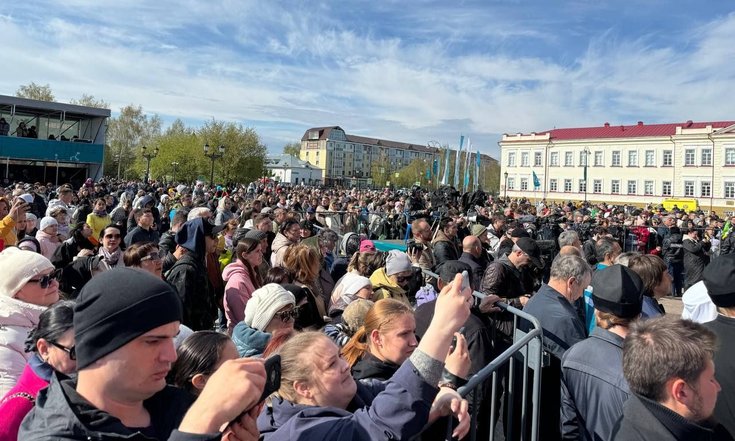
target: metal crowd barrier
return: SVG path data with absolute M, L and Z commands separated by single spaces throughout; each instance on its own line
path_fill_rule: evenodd
M 471 427 L 468 438 L 472 441 L 477 440 L 477 431 L 479 418 L 490 418 L 489 440 L 495 440 L 496 424 L 496 403 L 501 402 L 507 407 L 508 417 L 505 422 L 510 428 L 506 427 L 506 441 L 517 439 L 524 441 L 537 441 L 540 403 L 541 370 L 546 364 L 544 356 L 542 327 L 537 318 L 503 302 L 495 303 L 502 310 L 513 314 L 513 344 L 483 368 L 472 376 L 464 386 L 458 388 L 457 392 L 464 398 L 473 395 L 469 398 L 471 409 Z M 513 433 L 514 421 L 514 405 L 517 395 L 515 376 L 518 372 L 514 368 L 516 363 L 521 363 L 522 375 L 520 433 Z M 477 395 L 478 390 L 487 381 L 492 381 L 491 396 L 482 398 L 491 402 L 490 411 L 488 415 L 478 415 L 479 403 L 472 402 Z M 498 393 L 498 371 L 505 363 L 509 364 L 508 381 L 506 387 L 506 397 L 495 397 Z M 519 328 L 519 319 L 525 319 L 532 325 L 526 333 Z M 451 441 L 452 426 L 451 421 L 448 423 L 446 440 Z M 439 275 L 427 270 L 422 270 L 424 274 L 438 279 Z M 533 379 L 531 394 L 528 394 L 529 380 L 529 369 Z M 473 295 L 481 299 L 487 295 L 473 290 Z M 526 430 L 530 419 L 530 431 Z M 528 403 L 531 399 L 530 413 Z

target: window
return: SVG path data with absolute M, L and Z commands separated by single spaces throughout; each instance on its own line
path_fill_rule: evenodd
M 579 165 L 580 167 L 584 167 L 587 163 L 588 150 L 584 150 L 580 152 L 579 157 Z
M 694 181 L 685 181 L 684 184 L 684 195 L 688 197 L 693 197 L 694 195 L 694 190 L 695 186 Z
M 619 194 L 620 190 L 620 181 L 618 180 L 612 180 L 611 183 L 611 193 L 615 194 Z
M 661 164 L 665 167 L 671 167 L 673 164 L 673 151 L 671 150 L 664 150 L 663 153 L 663 164 Z
M 528 167 L 529 165 L 529 152 L 522 152 L 521 155 L 521 167 Z
M 620 151 L 613 151 L 612 154 L 612 161 L 611 165 L 614 167 L 620 167 L 621 165 L 621 155 Z
M 653 195 L 654 193 L 654 181 L 648 180 L 644 182 L 644 195 Z
M 594 154 L 594 166 L 603 166 L 604 164 L 604 155 L 602 151 L 595 151 Z
M 672 185 L 671 181 L 663 181 L 662 184 L 662 196 L 671 196 L 672 194 Z
M 703 181 L 700 185 L 700 197 L 711 197 L 712 193 L 711 192 L 711 182 L 707 181 Z
M 645 166 L 647 167 L 651 167 L 655 166 L 655 154 L 654 150 L 646 150 L 645 153 Z
M 565 167 L 569 167 L 573 166 L 573 152 L 565 152 Z
M 711 166 L 712 164 L 712 149 L 710 148 L 703 148 L 701 152 L 701 166 Z
M 637 181 L 633 180 L 629 180 L 628 182 L 627 180 L 627 193 L 632 195 L 636 194 L 637 190 Z
M 602 180 L 598 179 L 595 179 L 593 182 L 593 193 L 602 193 Z
M 735 148 L 726 148 L 725 151 L 725 165 L 735 165 Z
M 564 182 L 564 192 L 571 192 L 572 190 L 572 180 L 570 179 L 565 179 Z
M 687 166 L 694 166 L 695 164 L 695 149 L 686 149 L 685 152 L 685 161 L 684 165 Z
M 551 152 L 550 157 L 550 166 L 558 167 L 559 165 L 559 153 L 557 152 Z
M 735 198 L 735 182 L 725 182 L 724 185 L 724 197 L 727 198 L 731 199 Z
M 551 192 L 557 192 L 558 190 L 558 183 L 557 179 L 550 179 L 549 183 L 549 187 Z
M 584 179 L 580 179 L 579 182 L 579 190 L 577 190 L 581 193 L 586 192 L 586 182 Z
M 511 177 L 510 176 L 507 180 L 507 189 L 512 190 L 514 190 L 515 184 L 514 186 L 515 179 Z
M 521 178 L 520 181 L 520 190 L 523 191 L 527 191 L 528 189 L 528 178 Z
M 539 167 L 542 166 L 542 152 L 535 152 L 534 155 L 534 165 L 535 167 Z
M 628 166 L 631 167 L 636 167 L 638 166 L 637 157 L 637 151 L 629 151 L 628 154 Z
M 506 164 L 510 167 L 514 167 L 515 165 L 515 152 L 509 152 L 508 155 L 508 164 Z

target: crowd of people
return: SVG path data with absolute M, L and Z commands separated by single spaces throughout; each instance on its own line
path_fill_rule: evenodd
M 499 199 L 480 191 L 461 196 L 450 187 L 436 190 L 352 189 L 286 186 L 267 181 L 219 186 L 87 179 L 81 186 L 15 183 L 0 192 L 0 440 L 132 438 L 188 440 L 433 439 L 443 438 L 450 423 L 453 436 L 520 437 L 524 399 L 509 386 L 524 376 L 522 364 L 500 367 L 496 392 L 488 380 L 465 399 L 456 390 L 514 343 L 514 307 L 539 320 L 548 360 L 541 372 L 540 439 L 590 440 L 729 439 L 735 432 L 735 385 L 727 373 L 735 366 L 730 349 L 735 322 L 735 243 L 730 220 L 711 213 L 594 204 Z M 683 296 L 684 312 L 681 319 L 669 318 L 659 301 L 665 296 Z M 479 418 L 471 425 L 469 409 L 477 409 Z M 527 331 L 532 324 L 520 319 L 518 326 Z

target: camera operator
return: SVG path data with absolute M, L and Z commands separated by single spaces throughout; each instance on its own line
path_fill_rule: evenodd
M 440 230 L 437 234 L 432 243 L 434 251 L 435 263 L 437 265 L 449 260 L 458 260 L 460 255 L 459 248 L 456 241 L 457 236 L 458 226 L 452 217 L 445 217 L 440 220 L 439 225 Z
M 435 261 L 434 254 L 431 242 L 432 236 L 432 230 L 427 220 L 422 218 L 414 220 L 411 225 L 412 239 L 407 242 L 407 253 L 413 264 L 417 264 L 420 268 L 432 271 L 435 267 Z
M 497 213 L 492 216 L 490 225 L 487 226 L 488 237 L 489 243 L 489 247 L 494 258 L 498 259 L 497 253 L 498 247 L 503 237 L 505 229 L 506 219 L 505 215 Z
M 699 240 L 699 231 L 695 228 L 690 228 L 682 231 L 683 235 L 682 246 L 684 253 L 683 259 L 685 274 L 685 280 L 684 291 L 701 280 L 705 266 L 709 263 L 709 257 L 707 253 L 712 245 L 707 238 Z

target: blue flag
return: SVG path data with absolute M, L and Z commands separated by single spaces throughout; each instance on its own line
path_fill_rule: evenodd
M 533 180 L 533 184 L 535 188 L 537 188 L 541 186 L 541 184 L 535 172 L 536 171 L 532 171 Z

